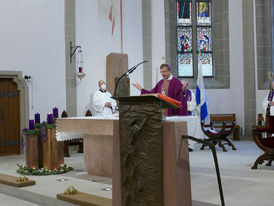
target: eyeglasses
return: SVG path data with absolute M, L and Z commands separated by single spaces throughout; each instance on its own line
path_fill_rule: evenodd
M 167 70 L 165 71 L 160 71 L 161 74 L 165 74 L 170 72 Z

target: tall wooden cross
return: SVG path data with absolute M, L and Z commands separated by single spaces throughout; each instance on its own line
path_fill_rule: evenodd
M 120 25 L 121 41 L 121 53 L 123 53 L 123 0 L 120 0 L 120 21 L 121 27 Z M 113 3 L 111 3 L 109 13 L 108 19 L 109 17 L 109 19 L 112 23 L 112 36 L 114 32 L 114 29 L 116 21 L 115 16 L 113 16 Z

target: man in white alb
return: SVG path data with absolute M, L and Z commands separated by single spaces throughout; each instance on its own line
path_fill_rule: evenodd
M 96 112 L 96 116 L 112 116 L 114 113 L 116 109 L 116 101 L 110 97 L 113 96 L 107 91 L 106 90 L 106 85 L 104 81 L 102 80 L 101 80 L 98 82 L 99 90 L 94 93 L 93 98 L 93 105 Z

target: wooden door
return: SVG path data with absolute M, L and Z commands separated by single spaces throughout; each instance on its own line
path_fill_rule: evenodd
M 20 128 L 19 107 L 19 93 L 17 88 L 17 84 L 12 81 L 12 79 L 6 78 L 0 78 L 0 156 L 7 155 L 11 155 L 20 154 Z

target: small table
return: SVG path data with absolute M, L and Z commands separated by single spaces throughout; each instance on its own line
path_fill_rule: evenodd
M 199 139 L 203 139 L 207 138 L 202 131 L 201 126 L 200 117 L 198 116 L 174 116 L 170 117 L 163 117 L 163 120 L 169 122 L 169 121 L 176 122 L 181 122 L 186 121 L 187 123 L 187 129 L 188 135 Z M 194 149 L 194 145 L 197 143 L 191 140 L 188 140 L 189 147 L 192 149 Z

